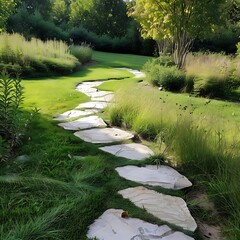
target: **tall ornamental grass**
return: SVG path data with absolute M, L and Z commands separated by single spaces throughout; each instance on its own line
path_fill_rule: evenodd
M 176 108 L 159 98 L 159 94 L 155 91 L 148 89 L 142 89 L 135 86 L 134 87 L 120 90 L 116 95 L 116 103 L 111 105 L 108 110 L 110 118 L 112 124 L 128 128 L 138 133 L 143 137 L 151 140 L 154 139 L 158 145 L 164 143 L 164 149 L 168 149 L 167 154 L 174 154 L 179 165 L 186 169 L 193 174 L 198 176 L 205 184 L 212 199 L 214 200 L 219 211 L 226 220 L 226 230 L 230 239 L 240 239 L 240 233 L 239 229 L 240 223 L 239 217 L 240 209 L 240 191 L 239 187 L 240 171 L 240 152 L 239 148 L 240 142 L 239 136 L 232 135 L 231 138 L 226 136 L 226 129 L 222 129 L 215 120 L 205 116 L 201 118 L 198 114 L 192 112 L 185 109 L 180 110 Z M 159 145 L 159 151 L 162 150 Z M 235 131 L 238 132 L 236 127 Z
M 197 95 L 204 96 L 221 98 L 225 99 L 232 98 L 234 93 L 234 90 L 240 86 L 240 63 L 239 59 L 224 55 L 221 54 L 200 53 L 196 54 L 190 54 L 187 56 L 185 68 L 187 77 L 193 79 L 194 83 L 194 91 Z
M 38 39 L 33 38 L 28 41 L 22 36 L 18 34 L 10 34 L 4 33 L 0 35 L 0 70 L 5 69 L 11 73 L 12 72 L 16 73 L 20 71 L 24 75 L 30 75 L 34 73 L 48 73 L 46 72 L 65 73 L 72 72 L 79 64 L 78 60 L 74 56 L 69 53 L 68 45 L 62 41 L 50 40 L 44 42 Z
M 83 64 L 88 62 L 91 61 L 93 52 L 90 46 L 91 45 L 85 44 L 87 43 L 82 43 L 82 44 L 78 46 L 79 45 L 71 45 L 70 48 L 70 53 L 74 56 L 82 63 L 83 63 Z

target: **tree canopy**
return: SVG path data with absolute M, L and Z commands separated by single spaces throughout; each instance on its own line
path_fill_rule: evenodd
M 146 38 L 150 37 L 157 41 L 169 41 L 173 47 L 173 51 L 175 54 L 175 61 L 180 68 L 183 66 L 184 60 L 187 52 L 190 50 L 193 39 L 197 37 L 200 38 L 204 38 L 212 31 L 214 31 L 216 25 L 222 20 L 221 15 L 226 0 L 203 0 L 199 1 L 193 0 L 136 0 L 133 2 L 129 3 L 129 15 L 133 16 L 140 23 L 142 36 Z

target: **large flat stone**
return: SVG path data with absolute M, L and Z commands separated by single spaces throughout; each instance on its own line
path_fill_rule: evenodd
M 114 128 L 106 128 L 102 129 L 94 129 L 75 132 L 74 135 L 87 142 L 96 143 L 109 143 L 118 142 L 130 139 L 134 137 L 131 133 L 124 131 L 120 129 Z
M 107 107 L 109 105 L 105 102 L 85 102 L 87 103 L 83 103 L 77 106 L 76 108 L 79 109 L 97 109 L 101 110 Z
M 89 228 L 87 235 L 88 238 L 96 238 L 99 240 L 161 240 L 194 240 L 194 239 L 180 232 L 173 231 L 166 225 L 158 226 L 144 221 L 136 218 L 122 218 L 121 215 L 124 210 L 118 209 L 109 209 L 102 214 Z
M 84 111 L 80 110 L 72 110 L 68 111 L 53 118 L 55 120 L 61 121 L 65 120 L 69 120 L 69 119 L 78 117 L 85 116 L 93 114 L 97 112 L 97 110 L 88 110 Z
M 126 144 L 116 145 L 103 147 L 99 148 L 104 151 L 112 154 L 116 156 L 123 157 L 128 159 L 137 160 L 142 160 L 151 156 L 154 154 L 152 150 L 142 144 L 130 143 L 131 144 Z
M 90 117 L 81 118 L 74 121 L 62 123 L 59 123 L 58 126 L 62 127 L 67 130 L 74 130 L 74 131 L 82 129 L 97 128 L 102 128 L 107 126 L 105 122 L 100 118 L 97 116 L 88 116 Z
M 93 81 L 91 82 L 83 82 L 79 84 L 76 88 L 76 90 L 81 92 L 87 95 L 88 96 L 92 96 L 90 95 L 98 91 L 96 87 L 100 86 L 104 81 Z
M 113 93 L 109 91 L 97 91 L 92 93 L 89 95 L 93 98 L 102 97 Z
M 195 231 L 197 227 L 197 225 L 195 221 L 191 215 L 185 201 L 181 198 L 163 194 L 157 192 L 152 190 L 147 189 L 144 187 L 137 187 L 133 188 L 130 188 L 117 192 L 125 198 L 130 200 L 132 202 L 137 206 L 144 209 L 151 214 L 160 219 L 174 225 L 181 227 L 186 230 Z
M 154 165 L 148 165 L 144 167 L 131 166 L 117 167 L 116 170 L 120 176 L 126 179 L 137 182 L 143 184 L 145 184 L 153 186 L 160 186 L 164 188 L 178 190 L 176 189 L 181 189 L 192 186 L 192 184 L 186 177 L 182 175 L 172 168 L 168 166 L 164 166 L 162 165 L 158 166 Z
M 92 96 L 91 101 L 106 102 L 111 102 L 113 100 L 114 96 L 114 94 L 108 94 L 108 95 L 100 97 L 93 97 Z

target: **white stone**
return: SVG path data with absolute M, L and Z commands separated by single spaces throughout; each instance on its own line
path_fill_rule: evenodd
M 175 225 L 181 227 L 186 230 L 195 231 L 197 227 L 197 225 L 195 221 L 191 215 L 185 201 L 181 198 L 163 194 L 157 192 L 152 190 L 147 189 L 141 186 L 140 187 L 130 188 L 117 192 L 122 195 L 124 198 L 128 199 L 132 202 L 137 206 L 144 209 L 149 213 L 162 220 Z
M 101 97 L 93 97 L 92 96 L 91 101 L 106 102 L 111 102 L 113 100 L 114 96 L 114 94 L 108 94 L 108 95 Z
M 141 144 L 133 143 L 129 143 L 131 144 L 126 144 L 116 145 L 103 147 L 99 148 L 104 151 L 112 154 L 116 156 L 123 157 L 128 159 L 137 160 L 142 160 L 147 158 L 153 155 L 154 154 L 152 150 L 148 148 L 148 147 Z
M 102 214 L 89 228 L 87 235 L 88 238 L 96 238 L 99 240 L 141 240 L 139 239 L 146 240 L 194 240 L 194 239 L 180 232 L 176 232 L 172 230 L 166 225 L 158 226 L 144 221 L 136 218 L 122 218 L 121 215 L 124 210 L 118 209 L 109 209 Z
M 87 142 L 96 143 L 109 143 L 118 142 L 130 139 L 134 137 L 131 133 L 124 131 L 120 129 L 114 128 L 106 128 L 102 129 L 94 129 L 75 132 L 74 135 Z
M 82 129 L 97 128 L 102 128 L 107 126 L 105 122 L 100 118 L 97 116 L 88 116 L 90 117 L 81 118 L 74 121 L 62 123 L 59 123 L 58 126 L 62 127 L 67 130 L 74 130 L 74 131 Z
M 99 97 L 102 97 L 113 93 L 109 91 L 96 91 L 98 92 L 94 92 L 89 95 L 93 98 L 97 97 L 95 98 Z
M 77 106 L 76 108 L 79 109 L 99 109 L 101 110 L 107 107 L 109 105 L 105 102 L 85 102 L 87 103 L 83 103 Z
M 87 95 L 88 96 L 92 96 L 90 95 L 98 91 L 96 87 L 100 86 L 100 85 L 105 82 L 103 81 L 94 81 L 90 82 L 83 82 L 79 84 L 76 88 L 76 90 L 81 92 Z
M 61 121 L 63 120 L 67 120 L 73 118 L 89 115 L 93 114 L 97 112 L 96 110 L 89 110 L 85 111 L 79 110 L 71 110 L 69 111 L 68 111 L 53 118 L 55 120 Z
M 174 169 L 168 166 L 164 166 L 162 165 L 158 166 L 154 165 L 148 165 L 144 167 L 131 166 L 117 167 L 116 170 L 120 176 L 126 179 L 137 182 L 143 184 L 145 184 L 153 186 L 160 186 L 164 188 L 171 189 L 177 189 L 175 190 L 181 189 L 192 186 L 192 183 L 184 176 L 179 173 Z
M 145 73 L 141 72 L 140 71 L 127 68 L 116 68 L 118 69 L 125 70 L 133 74 L 134 74 L 134 78 L 139 78 L 146 77 Z

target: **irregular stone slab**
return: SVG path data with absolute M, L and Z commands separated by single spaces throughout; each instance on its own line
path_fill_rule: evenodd
M 91 97 L 102 97 L 113 93 L 109 91 L 97 91 L 90 94 Z
M 87 235 L 88 238 L 96 238 L 99 240 L 141 240 L 139 239 L 146 240 L 155 240 L 159 239 L 164 240 L 194 240 L 194 239 L 180 232 L 176 232 L 172 230 L 166 225 L 159 226 L 144 221 L 136 218 L 122 218 L 121 215 L 124 211 L 120 209 L 109 209 L 102 214 L 89 228 Z
M 103 147 L 99 148 L 104 151 L 112 154 L 116 156 L 123 157 L 128 159 L 137 160 L 142 160 L 147 158 L 153 155 L 154 154 L 152 150 L 148 148 L 148 147 L 141 144 L 133 143 L 129 143 L 131 144 L 126 144 L 116 145 Z
M 92 97 L 91 99 L 92 101 L 105 102 L 111 102 L 113 100 L 114 96 L 114 94 L 108 94 L 108 95 L 101 97 Z
M 186 177 L 182 175 L 172 168 L 168 166 L 162 166 L 164 165 L 159 166 L 153 165 L 148 165 L 144 167 L 131 166 L 117 167 L 116 170 L 120 176 L 126 179 L 137 182 L 143 184 L 145 184 L 153 186 L 160 186 L 164 188 L 177 190 L 192 186 L 192 184 Z
M 58 126 L 62 127 L 67 130 L 75 130 L 94 128 L 102 128 L 107 126 L 105 122 L 100 118 L 97 116 L 88 116 L 90 117 L 81 118 L 74 121 L 62 123 L 59 123 Z
M 134 137 L 134 135 L 128 132 L 124 131 L 120 129 L 114 128 L 105 128 L 103 129 L 94 129 L 75 132 L 74 135 L 87 142 L 96 143 L 109 143 L 118 142 L 130 139 Z
M 79 110 L 71 110 L 69 111 L 68 111 L 53 118 L 55 120 L 61 121 L 64 120 L 70 120 L 68 119 L 79 117 L 93 114 L 97 112 L 96 110 L 89 110 L 85 111 Z
M 87 95 L 87 96 L 91 96 L 91 94 L 96 92 L 98 91 L 96 87 L 101 85 L 104 81 L 94 81 L 96 82 L 92 81 L 94 82 L 84 82 L 79 84 L 76 88 L 76 90 L 81 92 Z
M 79 105 L 75 108 L 80 109 L 82 108 L 83 109 L 99 109 L 101 110 L 107 107 L 109 105 L 105 102 L 85 102 L 87 103 L 83 103 Z
M 197 227 L 197 225 L 195 221 L 191 215 L 185 201 L 181 198 L 163 194 L 157 192 L 152 190 L 147 189 L 141 186 L 140 187 L 130 188 L 117 192 L 122 195 L 124 198 L 128 199 L 132 202 L 137 206 L 144 209 L 151 214 L 160 219 L 174 225 L 181 227 L 186 230 L 195 231 Z
M 141 72 L 140 71 L 127 68 L 116 68 L 118 69 L 125 70 L 135 75 L 134 79 L 135 78 L 137 78 L 146 77 L 145 73 Z

